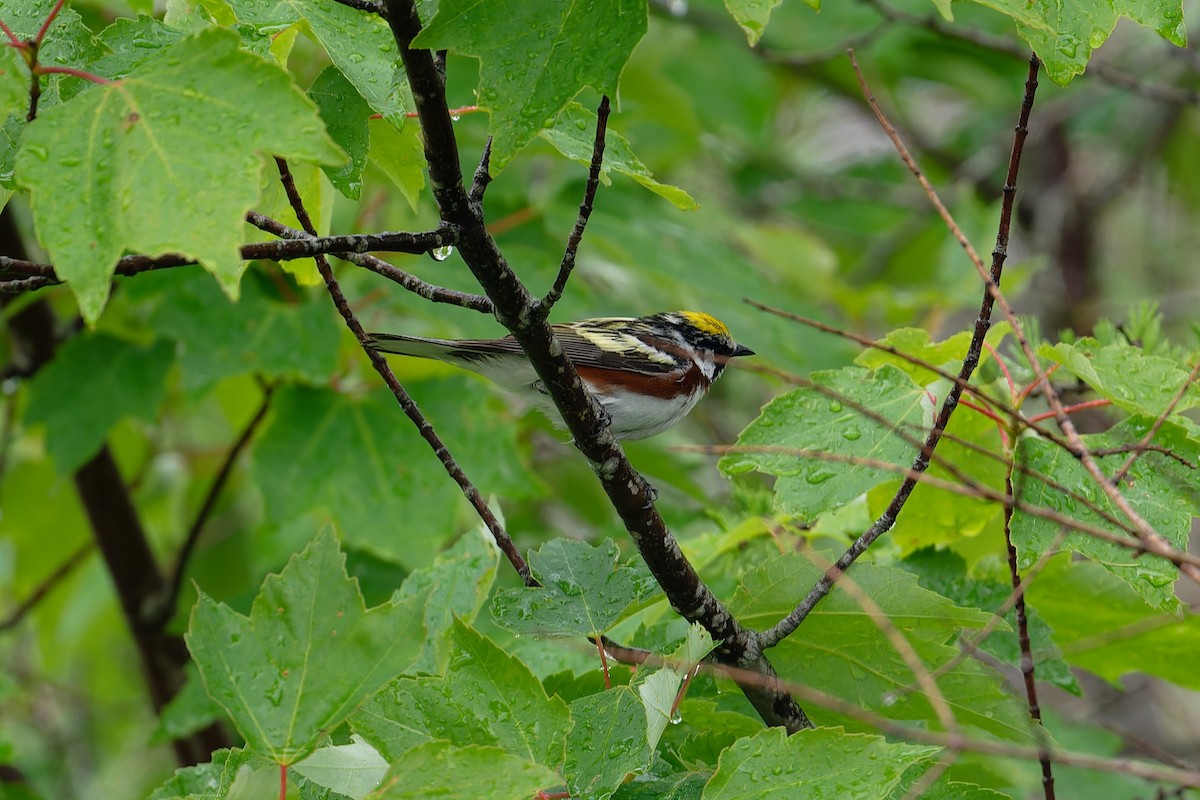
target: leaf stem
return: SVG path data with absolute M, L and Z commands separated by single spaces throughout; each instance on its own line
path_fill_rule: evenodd
M 80 78 L 99 85 L 114 83 L 106 78 L 86 71 L 74 68 L 61 66 L 44 66 L 38 65 L 33 71 L 34 75 L 62 74 Z
M 33 41 L 35 45 L 40 45 L 43 41 L 46 34 L 49 28 L 60 12 L 64 4 L 65 0 L 58 0 L 55 4 L 45 20 L 35 35 Z

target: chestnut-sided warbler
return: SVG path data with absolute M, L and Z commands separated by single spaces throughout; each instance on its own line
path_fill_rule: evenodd
M 721 374 L 730 358 L 754 354 L 751 350 L 734 342 L 726 326 L 708 314 L 681 310 L 636 318 L 619 317 L 597 318 L 552 325 L 553 331 L 583 380 L 610 416 L 610 430 L 617 439 L 641 439 L 666 431 L 687 415 Z M 560 419 L 551 399 L 513 336 L 487 340 L 447 340 L 378 333 L 370 335 L 370 345 L 377 351 L 439 360 L 479 373 L 529 402 L 556 422 Z

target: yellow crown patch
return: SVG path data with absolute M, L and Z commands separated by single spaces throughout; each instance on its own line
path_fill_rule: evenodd
M 682 311 L 678 313 L 683 317 L 691 324 L 702 332 L 715 335 L 727 336 L 731 335 L 728 329 L 721 321 L 710 315 L 702 312 L 686 311 Z

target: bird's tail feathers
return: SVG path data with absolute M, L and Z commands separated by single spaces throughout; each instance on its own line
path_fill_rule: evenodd
M 405 355 L 409 356 L 433 359 L 440 359 L 455 347 L 455 343 L 445 340 L 384 333 L 368 334 L 369 344 L 371 348 L 379 352 Z

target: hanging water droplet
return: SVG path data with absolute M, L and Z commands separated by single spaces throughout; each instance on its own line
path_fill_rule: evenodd
M 434 261 L 443 262 L 449 258 L 453 252 L 453 247 L 448 245 L 447 246 L 437 247 L 429 251 L 429 255 Z
M 811 485 L 817 485 L 825 482 L 834 477 L 836 473 L 832 470 L 823 468 L 817 468 L 809 470 L 805 476 L 806 481 Z
M 683 718 L 681 712 L 677 709 L 673 710 L 669 719 L 670 723 L 674 725 L 677 725 L 681 723 Z

